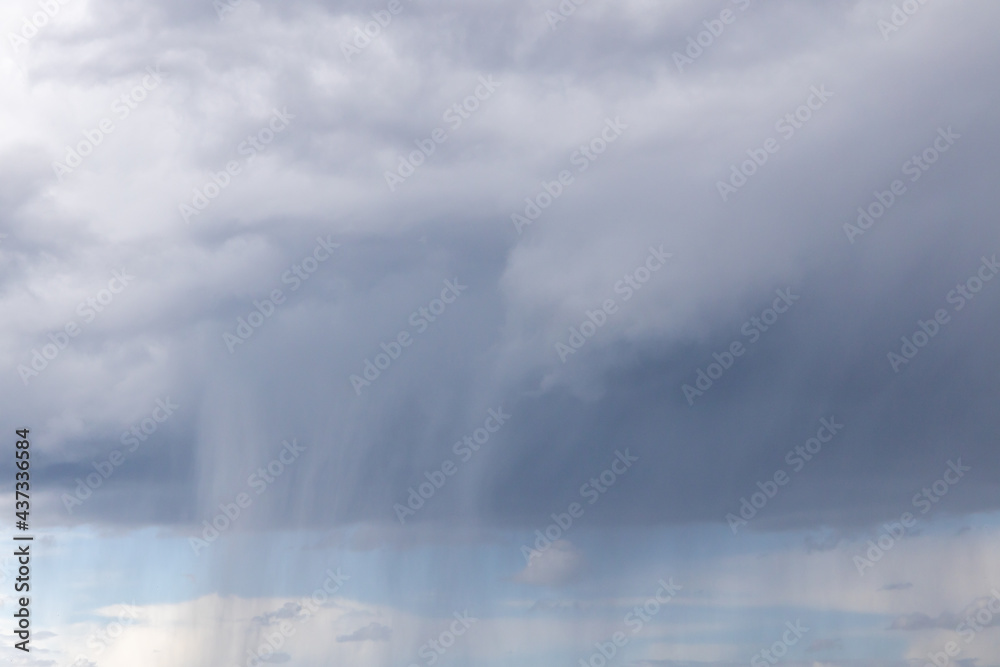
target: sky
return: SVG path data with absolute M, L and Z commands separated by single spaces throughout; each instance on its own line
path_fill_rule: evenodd
M 0 625 L 3 658 L 15 665 L 87 667 L 241 665 L 708 667 L 1000 667 L 1000 449 L 996 448 L 1000 242 L 994 211 L 1000 140 L 996 3 L 919 0 L 523 0 L 437 1 L 12 0 L 0 6 L 0 417 L 6 538 L 31 534 L 31 641 L 20 650 L 12 621 Z M 30 430 L 30 531 L 14 525 L 16 429 Z M 14 589 L 19 567 L 13 545 L 0 560 L 0 601 L 7 620 L 22 606 Z

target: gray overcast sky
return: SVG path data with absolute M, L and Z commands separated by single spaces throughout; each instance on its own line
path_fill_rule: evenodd
M 616 657 L 638 665 L 744 664 L 806 610 L 816 627 L 787 662 L 893 664 L 927 659 L 996 584 L 998 433 L 996 328 L 1000 288 L 995 203 L 1000 8 L 989 2 L 584 0 L 330 2 L 19 0 L 0 9 L 6 43 L 0 55 L 0 302 L 4 433 L 32 428 L 33 513 L 53 542 L 47 622 L 60 639 L 42 640 L 56 664 L 243 662 L 258 640 L 250 620 L 314 590 L 332 562 L 354 567 L 353 589 L 326 610 L 333 633 L 303 633 L 269 660 L 427 665 L 420 649 L 457 609 L 475 608 L 484 620 L 441 662 L 498 665 L 584 660 L 621 625 L 626 600 L 652 596 L 662 575 L 687 583 L 672 617 L 659 616 Z M 100 657 L 79 648 L 111 607 L 134 597 L 145 615 Z M 882 566 L 867 574 L 854 558 L 906 511 L 920 519 Z M 251 501 L 203 554 L 191 540 L 243 492 Z M 965 667 L 999 665 L 995 629 L 990 638 L 960 643 Z M 192 615 L 206 618 L 229 642 L 184 633 L 184 650 L 160 645 Z M 575 501 L 584 513 L 550 545 L 536 537 Z M 142 589 L 97 590 L 103 574 L 125 571 Z M 54 585 L 78 575 L 93 583 L 68 592 Z M 522 546 L 546 547 L 526 564 Z

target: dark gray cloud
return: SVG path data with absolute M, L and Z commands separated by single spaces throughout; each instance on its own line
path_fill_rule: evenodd
M 390 640 L 392 633 L 392 628 L 376 622 L 375 621 L 346 635 L 340 635 L 336 638 L 338 642 L 362 642 L 366 641 L 381 642 L 386 642 Z
M 912 588 L 913 584 L 910 582 L 899 582 L 885 585 L 879 590 L 887 591 L 891 591 L 906 590 Z
M 253 619 L 257 623 L 263 626 L 269 626 L 281 620 L 298 618 L 302 610 L 302 605 L 296 602 L 289 602 L 276 611 L 266 613 Z
M 61 598 L 39 606 L 36 632 L 51 620 L 68 663 L 83 635 L 107 626 L 116 600 L 137 587 L 144 614 L 98 661 L 112 665 L 156 661 L 127 651 L 177 652 L 184 664 L 241 662 L 406 665 L 455 632 L 446 663 L 531 665 L 583 659 L 626 628 L 630 642 L 612 660 L 647 667 L 730 667 L 767 654 L 794 620 L 814 629 L 782 662 L 793 667 L 893 667 L 944 648 L 936 639 L 988 608 L 998 469 L 996 390 L 1000 242 L 992 212 L 997 168 L 996 3 L 926 4 L 890 34 L 894 0 L 662 2 L 540 0 L 408 1 L 364 43 L 354 41 L 389 0 L 255 2 L 226 0 L 129 3 L 69 3 L 21 49 L 0 52 L 0 333 L 2 429 L 32 428 L 32 502 L 39 574 L 51 572 Z M 966 640 L 957 659 L 964 667 L 997 663 L 993 645 Z M 14 31 L 36 0 L 18 0 L 0 14 Z M 674 576 L 685 587 L 669 605 L 650 595 Z M 224 532 L 199 554 L 189 538 Z M 908 512 L 917 522 L 884 546 Z M 640 609 L 653 616 L 631 637 Z
M 980 632 L 984 627 L 992 627 L 997 625 L 994 621 L 995 613 L 990 605 L 1000 600 L 1000 594 L 993 597 L 985 596 L 977 599 L 966 607 L 954 613 L 946 611 L 934 617 L 919 612 L 897 617 L 891 622 L 890 629 L 894 630 L 915 631 L 934 629 L 938 629 L 955 631 L 959 630 Z M 986 622 L 977 622 L 977 614 L 981 611 L 985 611 Z
M 532 528 L 568 503 L 619 449 L 630 448 L 643 462 L 587 512 L 598 525 L 719 522 L 815 433 L 821 418 L 835 417 L 846 427 L 755 519 L 751 529 L 830 528 L 837 534 L 809 548 L 832 548 L 842 536 L 914 509 L 912 499 L 959 458 L 973 469 L 933 510 L 939 516 L 996 510 L 997 418 L 991 402 L 998 361 L 993 339 L 1000 288 L 991 283 L 959 312 L 946 296 L 999 249 L 990 213 L 997 90 L 989 82 L 997 47 L 983 27 L 997 17 L 989 4 L 930 9 L 886 42 L 875 26 L 888 7 L 865 2 L 755 4 L 682 74 L 671 57 L 713 12 L 695 4 L 587 6 L 550 32 L 542 3 L 407 8 L 352 64 L 339 48 L 375 5 L 298 2 L 276 6 L 247 3 L 220 22 L 207 2 L 144 8 L 93 4 L 94 22 L 69 33 L 44 32 L 33 42 L 27 70 L 37 85 L 98 87 L 79 114 L 47 120 L 55 142 L 24 140 L 1 164 L 33 164 L 4 187 L 4 300 L 13 308 L 46 307 L 5 333 L 7 368 L 0 390 L 19 417 L 45 426 L 49 442 L 40 460 L 53 522 L 198 523 L 294 436 L 308 448 L 308 465 L 291 467 L 245 524 L 323 527 L 397 520 L 392 508 L 453 454 L 452 446 L 501 405 L 513 418 L 413 519 Z M 57 155 L 153 62 L 168 72 L 165 82 L 59 191 L 59 206 L 43 210 L 46 155 Z M 58 501 L 165 394 L 186 406 L 72 516 Z M 26 388 L 15 372 L 119 266 L 135 267 L 136 281 Z M 565 365 L 553 348 L 642 261 L 650 244 L 674 253 L 670 264 Z M 176 210 L 263 125 L 274 107 L 296 114 L 285 132 L 189 226 Z M 522 236 L 509 217 L 570 163 L 573 151 L 619 115 L 630 126 Z M 480 75 L 493 75 L 503 85 L 393 194 L 382 175 L 440 125 L 443 111 L 469 94 Z M 342 247 L 232 355 L 221 339 L 300 262 L 322 234 Z M 359 398 L 348 380 L 401 331 L 455 276 L 470 288 Z M 727 203 L 715 186 L 821 83 L 836 93 Z M 945 126 L 962 136 L 870 230 L 850 244 L 843 230 Z M 681 391 L 770 304 L 775 290 L 788 287 L 802 298 L 690 407 Z M 885 357 L 941 307 L 953 318 L 898 374 Z M 140 485 L 142 502 L 123 502 Z

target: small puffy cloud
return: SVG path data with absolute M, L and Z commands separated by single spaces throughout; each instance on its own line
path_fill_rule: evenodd
M 913 584 L 910 582 L 899 582 L 897 583 L 893 583 L 887 584 L 881 587 L 880 590 L 885 591 L 891 591 L 904 590 L 912 588 Z
M 895 618 L 889 629 L 910 631 L 927 630 L 931 629 L 954 630 L 968 619 L 984 609 L 989 612 L 990 623 L 981 624 L 986 627 L 997 625 L 995 614 L 990 605 L 1000 600 L 1000 592 L 994 593 L 994 597 L 983 597 L 979 598 L 959 612 L 955 613 L 945 611 L 935 618 L 923 613 L 912 613 Z
M 515 575 L 512 580 L 516 582 L 537 586 L 550 586 L 554 587 L 566 585 L 578 580 L 585 567 L 585 560 L 581 552 L 577 549 L 568 540 L 560 540 L 553 543 L 543 551 L 536 551 L 526 567 Z
M 373 622 L 368 625 L 358 629 L 351 633 L 346 635 L 339 635 L 336 642 L 355 642 L 368 641 L 385 642 L 390 640 L 392 632 L 392 628 L 376 622 Z

